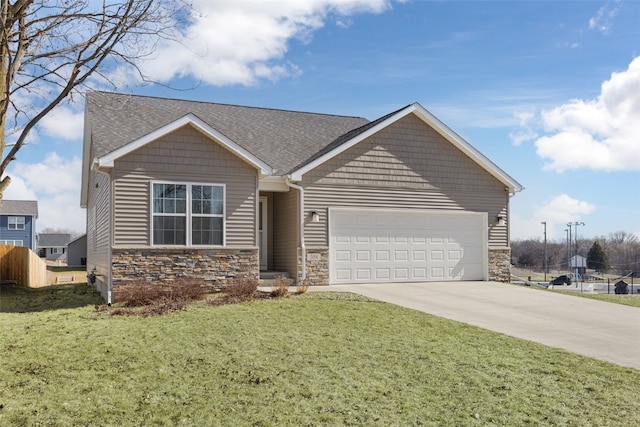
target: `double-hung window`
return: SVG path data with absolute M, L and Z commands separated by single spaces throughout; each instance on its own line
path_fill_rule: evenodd
M 8 229 L 11 230 L 24 230 L 25 228 L 25 217 L 21 216 L 9 216 L 8 219 Z
M 224 227 L 225 189 L 224 185 L 204 184 L 152 183 L 152 245 L 177 245 L 188 246 L 197 245 L 220 246 L 224 245 Z

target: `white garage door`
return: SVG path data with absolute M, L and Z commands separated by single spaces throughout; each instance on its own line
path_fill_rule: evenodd
M 331 208 L 329 212 L 330 262 L 330 280 L 331 284 L 348 283 L 404 282 L 427 281 L 486 280 L 488 274 L 487 239 L 487 214 L 450 211 L 399 210 Z

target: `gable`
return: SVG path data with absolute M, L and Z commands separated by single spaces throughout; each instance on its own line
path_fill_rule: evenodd
M 304 182 L 333 185 L 353 185 L 431 190 L 444 190 L 451 189 L 469 191 L 493 189 L 500 191 L 506 186 L 417 116 L 410 113 L 312 169 L 304 175 Z
M 131 173 L 144 175 L 149 179 L 162 179 L 203 180 L 208 181 L 215 177 L 219 179 L 223 177 L 238 175 L 255 177 L 258 173 L 252 164 L 248 163 L 221 144 L 215 142 L 195 128 L 185 125 L 121 156 L 114 160 L 113 166 L 114 172 L 112 178 L 116 180 Z
M 302 180 L 304 175 L 317 168 L 321 165 L 373 136 L 409 116 L 414 116 L 422 122 L 422 127 L 426 126 L 440 135 L 442 139 L 456 148 L 475 164 L 499 181 L 511 194 L 523 190 L 521 185 L 443 123 L 417 103 L 382 118 L 372 123 L 372 126 L 365 126 L 359 131 L 353 131 L 349 139 L 332 149 L 314 158 L 291 173 L 291 177 L 295 181 Z M 414 138 L 418 135 L 414 132 L 409 138 Z M 422 137 L 423 142 L 427 141 Z
M 204 135 L 220 145 L 260 171 L 263 174 L 267 175 L 271 173 L 271 169 L 268 165 L 228 138 L 192 114 L 189 114 L 181 118 L 165 125 L 152 132 L 145 135 L 97 159 L 97 167 L 108 168 L 113 167 L 114 161 L 147 145 L 171 133 L 176 130 L 188 125 L 194 128 Z

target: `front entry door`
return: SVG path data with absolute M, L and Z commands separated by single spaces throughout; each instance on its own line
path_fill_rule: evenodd
M 267 197 L 259 197 L 259 221 L 258 219 L 259 226 L 259 256 L 260 270 L 267 271 L 267 246 Z

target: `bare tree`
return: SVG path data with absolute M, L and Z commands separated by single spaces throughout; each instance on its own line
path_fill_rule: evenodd
M 117 70 L 134 71 L 144 81 L 144 76 L 138 67 L 139 61 L 154 53 L 160 38 L 173 38 L 177 32 L 176 21 L 185 17 L 182 0 L 0 0 L 0 151 L 2 155 L 0 166 L 0 200 L 11 179 L 5 175 L 9 165 L 27 142 L 29 134 L 40 121 L 57 106 L 93 82 L 112 82 L 110 77 Z

